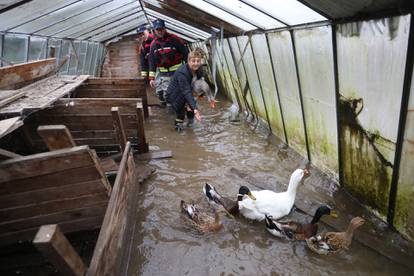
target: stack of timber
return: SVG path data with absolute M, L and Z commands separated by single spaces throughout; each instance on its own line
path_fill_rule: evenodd
M 139 59 L 138 42 L 134 39 L 136 39 L 136 35 L 132 35 L 130 36 L 125 36 L 119 41 L 112 43 L 108 46 L 102 73 L 102 77 L 136 77 L 140 75 L 139 64 Z
M 0 162 L 0 246 L 22 240 L 30 240 L 34 238 L 39 226 L 46 224 L 59 224 L 63 232 L 72 232 L 100 228 L 111 191 L 111 187 L 107 180 L 104 172 L 99 163 L 96 153 L 87 146 L 81 146 L 54 151 L 13 158 Z
M 14 95 L 20 95 L 20 97 L 15 99 L 11 102 L 7 102 L 5 106 L 0 106 L 0 116 L 5 118 L 15 116 L 27 115 L 33 112 L 43 109 L 47 107 L 60 98 L 66 96 L 85 81 L 90 76 L 86 75 L 79 76 L 54 76 L 46 78 L 14 91 Z M 0 91 L 1 96 L 2 91 Z
M 143 78 L 92 78 L 90 77 L 80 86 L 73 92 L 73 97 L 78 98 L 141 98 L 142 100 L 144 111 L 144 117 L 147 118 L 148 116 L 148 102 L 146 90 L 146 86 Z
M 53 107 L 38 113 L 34 121 L 26 125 L 27 129 L 27 133 L 34 145 L 41 146 L 42 141 L 36 132 L 39 125 L 65 125 L 69 130 L 76 145 L 88 145 L 99 152 L 119 151 L 124 148 L 127 141 L 131 141 L 132 145 L 140 152 L 148 152 L 148 145 L 145 138 L 142 105 L 141 99 L 135 98 L 62 98 L 55 103 Z

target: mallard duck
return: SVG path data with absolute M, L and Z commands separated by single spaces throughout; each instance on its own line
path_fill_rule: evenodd
M 365 220 L 360 217 L 356 217 L 351 220 L 347 229 L 345 232 L 327 232 L 318 234 L 306 240 L 308 247 L 313 251 L 319 254 L 327 255 L 337 253 L 349 248 L 352 242 L 354 230 L 364 224 Z
M 299 184 L 303 183 L 304 178 L 310 174 L 307 168 L 304 169 L 296 169 L 291 175 L 288 188 L 286 192 L 277 193 L 270 190 L 251 191 L 252 195 L 257 199 L 254 201 L 247 197 L 238 202 L 240 213 L 245 217 L 249 219 L 262 221 L 267 213 L 273 219 L 278 219 L 289 214 L 294 204 L 297 189 Z
M 332 210 L 327 206 L 323 205 L 318 208 L 315 213 L 311 222 L 307 224 L 303 224 L 298 222 L 292 221 L 286 221 L 284 222 L 273 220 L 270 216 L 266 215 L 265 219 L 266 225 L 266 229 L 273 235 L 281 238 L 285 238 L 291 240 L 304 240 L 313 236 L 317 233 L 318 228 L 317 224 L 322 216 L 326 215 L 330 215 L 336 218 L 336 212 Z
M 183 200 L 181 200 L 180 205 L 182 212 L 187 215 L 192 226 L 194 226 L 200 233 L 205 234 L 219 231 L 224 227 L 221 223 L 219 214 L 215 211 L 215 216 L 214 218 L 210 216 L 206 213 L 201 211 L 195 204 L 191 204 L 187 203 Z
M 209 203 L 216 207 L 218 206 L 222 206 L 226 211 L 228 213 L 234 216 L 238 214 L 239 212 L 239 207 L 238 202 L 242 200 L 243 200 L 243 198 L 247 196 L 253 200 L 256 200 L 255 199 L 248 187 L 242 185 L 239 189 L 237 200 L 233 200 L 226 197 L 221 196 L 211 184 L 205 183 L 204 187 L 203 188 L 203 192 L 205 195 Z

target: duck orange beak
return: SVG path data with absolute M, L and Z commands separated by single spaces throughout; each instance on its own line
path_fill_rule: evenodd
M 305 168 L 304 171 L 304 177 L 308 177 L 310 174 L 309 170 L 307 169 L 309 168 Z

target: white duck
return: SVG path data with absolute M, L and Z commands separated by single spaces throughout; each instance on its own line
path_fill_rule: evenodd
M 257 199 L 253 201 L 250 197 L 245 197 L 238 202 L 240 214 L 249 219 L 261 221 L 265 219 L 265 215 L 271 216 L 274 219 L 278 219 L 287 215 L 288 215 L 294 205 L 297 189 L 300 183 L 303 183 L 304 178 L 310 174 L 307 168 L 303 169 L 296 169 L 291 175 L 288 188 L 286 192 L 277 193 L 269 190 L 251 191 L 251 194 Z

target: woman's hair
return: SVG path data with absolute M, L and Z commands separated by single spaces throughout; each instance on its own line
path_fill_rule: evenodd
M 188 54 L 188 59 L 195 58 L 202 58 L 204 57 L 204 53 L 202 49 L 198 47 L 197 47 Z

